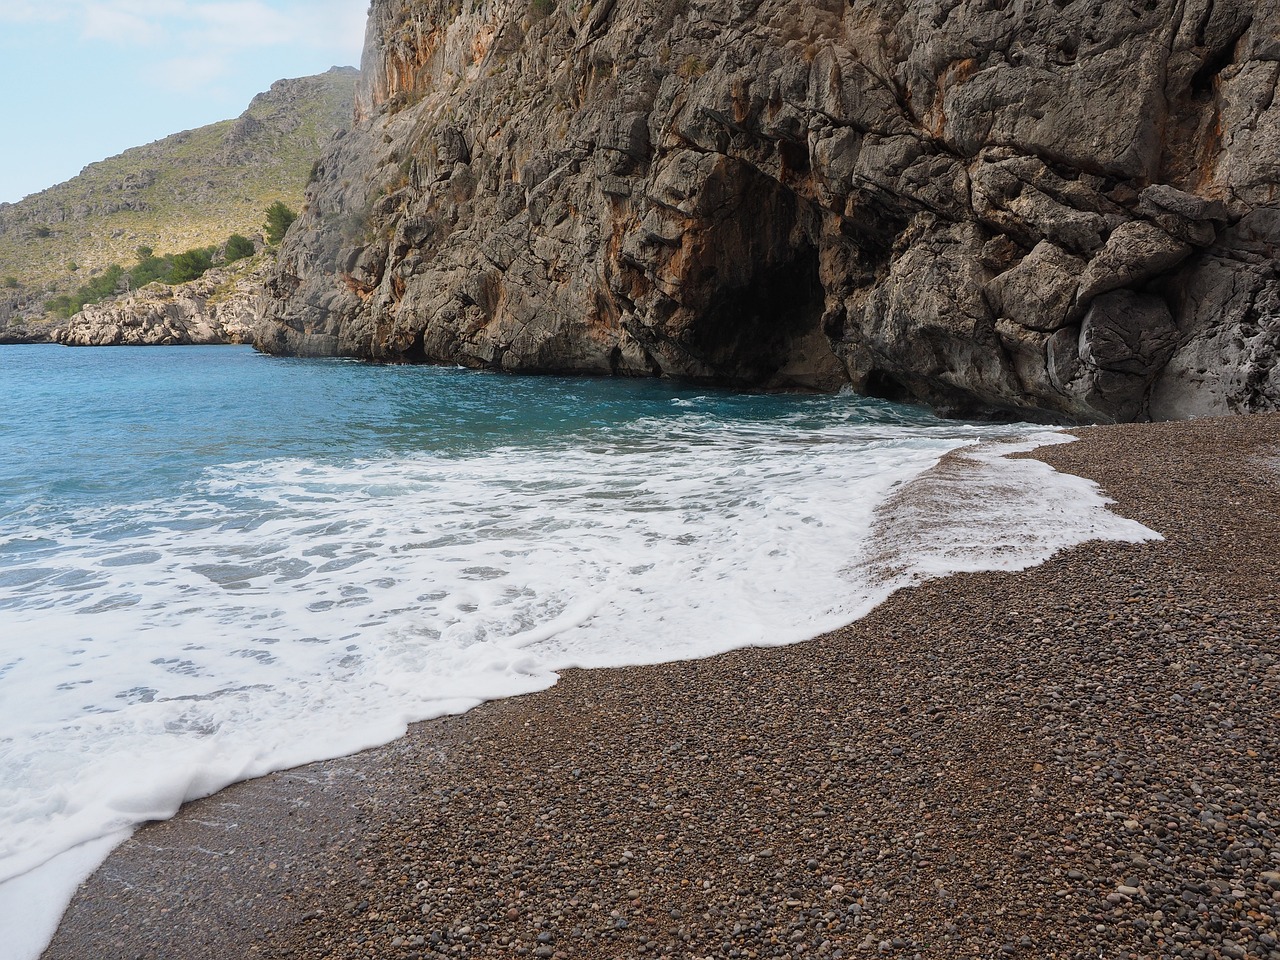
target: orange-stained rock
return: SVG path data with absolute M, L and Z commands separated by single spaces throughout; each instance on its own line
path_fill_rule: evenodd
M 256 343 L 264 350 L 538 371 L 678 376 L 751 388 L 854 389 L 929 402 L 942 410 L 1112 420 L 1275 408 L 1280 402 L 1280 283 L 1275 266 L 1280 140 L 1278 0 L 1152 0 L 1144 4 L 1014 4 L 933 0 L 555 0 L 373 0 L 354 127 L 323 158 L 304 213 L 286 240 Z

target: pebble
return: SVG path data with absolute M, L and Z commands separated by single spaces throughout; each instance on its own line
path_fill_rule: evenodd
M 1232 957 L 1280 960 L 1280 782 L 1259 772 L 1280 764 L 1280 673 L 1276 660 L 1277 580 L 1259 566 L 1280 544 L 1280 482 L 1260 483 L 1265 468 L 1249 451 L 1280 447 L 1278 416 L 1082 430 L 1085 440 L 1037 452 L 1060 469 L 1097 480 L 1120 512 L 1157 529 L 1166 539 L 1146 544 L 1084 544 L 1024 572 L 962 575 L 903 590 L 857 623 L 802 646 L 743 650 L 702 661 L 611 671 L 568 671 L 553 689 L 416 726 L 402 742 L 297 773 L 321 783 L 325 771 L 348 770 L 340 788 L 351 807 L 350 835 L 284 840 L 268 803 L 238 810 L 237 856 L 203 896 L 188 894 L 202 863 L 190 844 L 158 849 L 149 841 L 167 826 L 146 827 L 120 851 L 154 871 L 173 858 L 169 897 L 140 881 L 131 893 L 91 880 L 45 960 L 164 954 L 177 960 L 311 960 L 657 956 L 746 958 L 869 955 L 939 958 L 983 956 Z M 179 947 L 156 946 L 159 928 L 171 929 Z

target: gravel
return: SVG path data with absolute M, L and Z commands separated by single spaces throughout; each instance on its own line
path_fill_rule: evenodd
M 567 672 L 555 688 L 416 726 L 405 739 L 371 752 L 238 785 L 136 833 L 80 891 L 47 958 L 218 958 L 701 957 L 1182 957 L 1280 960 L 1280 576 L 1280 414 L 1222 420 L 1080 429 L 1081 442 L 1042 449 L 1033 456 L 1099 482 L 1121 512 L 1163 533 L 1162 543 L 1080 545 L 1025 573 L 958 575 L 899 593 L 860 622 L 805 644 L 652 667 Z

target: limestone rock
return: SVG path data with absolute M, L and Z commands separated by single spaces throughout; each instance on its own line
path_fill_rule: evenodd
M 763 388 L 831 389 L 846 383 L 869 393 L 926 401 L 947 412 L 1109 420 L 1276 408 L 1280 123 L 1275 122 L 1280 0 L 1152 0 L 1139 4 L 1018 4 L 932 0 L 613 0 L 535 10 L 524 0 L 373 0 L 353 130 L 330 145 L 267 287 L 271 299 L 254 340 L 264 350 L 534 371 L 673 376 Z
M 1079 279 L 1078 298 L 1082 303 L 1088 303 L 1101 294 L 1117 289 L 1135 287 L 1175 267 L 1193 252 L 1190 245 L 1174 238 L 1157 227 L 1140 220 L 1133 220 L 1119 225 L 1111 234 L 1105 246 L 1088 264 Z
M 992 308 L 999 316 L 1011 319 L 1023 326 L 1036 330 L 1053 331 L 1070 322 L 1086 261 L 1068 253 L 1048 240 L 1043 240 L 1015 266 L 993 279 L 987 286 Z
M 1092 304 L 1081 325 L 1080 354 L 1082 360 L 1101 369 L 1121 372 L 1137 376 L 1149 376 L 1164 363 L 1174 344 L 1175 330 L 1170 312 L 1160 299 L 1125 290 L 1115 292 L 1099 298 Z
M 272 265 L 269 257 L 252 263 L 244 262 L 208 271 L 199 279 L 175 286 L 155 282 L 126 297 L 87 306 L 51 335 L 52 341 L 71 346 L 97 346 L 204 345 L 246 343 L 250 340 L 252 328 L 260 316 L 264 277 Z

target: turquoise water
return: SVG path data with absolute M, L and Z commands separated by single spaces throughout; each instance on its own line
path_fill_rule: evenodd
M 920 410 L 849 396 L 751 396 L 653 381 L 510 377 L 443 368 L 370 366 L 346 361 L 269 358 L 245 348 L 80 349 L 0 348 L 0 934 L 22 957 L 37 956 L 79 878 L 138 822 L 170 816 L 181 803 L 243 778 L 389 741 L 411 722 L 551 685 L 565 667 L 622 665 L 703 656 L 740 646 L 799 641 L 863 614 L 898 584 L 956 569 L 1025 565 L 1089 536 L 1136 535 L 1108 528 L 1100 497 L 1037 464 L 987 456 L 944 488 L 935 506 L 904 528 L 901 510 L 893 536 L 897 582 L 885 581 L 869 565 L 894 497 L 959 445 L 1012 438 L 1034 428 L 942 422 Z
M 621 427 L 647 417 L 663 418 L 676 427 L 696 428 L 707 415 L 763 425 L 780 416 L 817 427 L 827 418 L 854 417 L 891 427 L 937 424 L 923 410 L 854 398 L 746 395 L 682 387 L 663 381 L 548 377 L 518 378 L 441 367 L 374 366 L 347 361 L 276 358 L 257 354 L 247 347 L 67 349 L 35 346 L 5 349 L 0 375 L 0 499 L 7 511 L 30 504 L 116 502 L 166 495 L 199 478 L 210 465 L 288 456 L 331 461 L 419 452 L 458 456 L 503 444 L 535 445 L 606 440 Z

